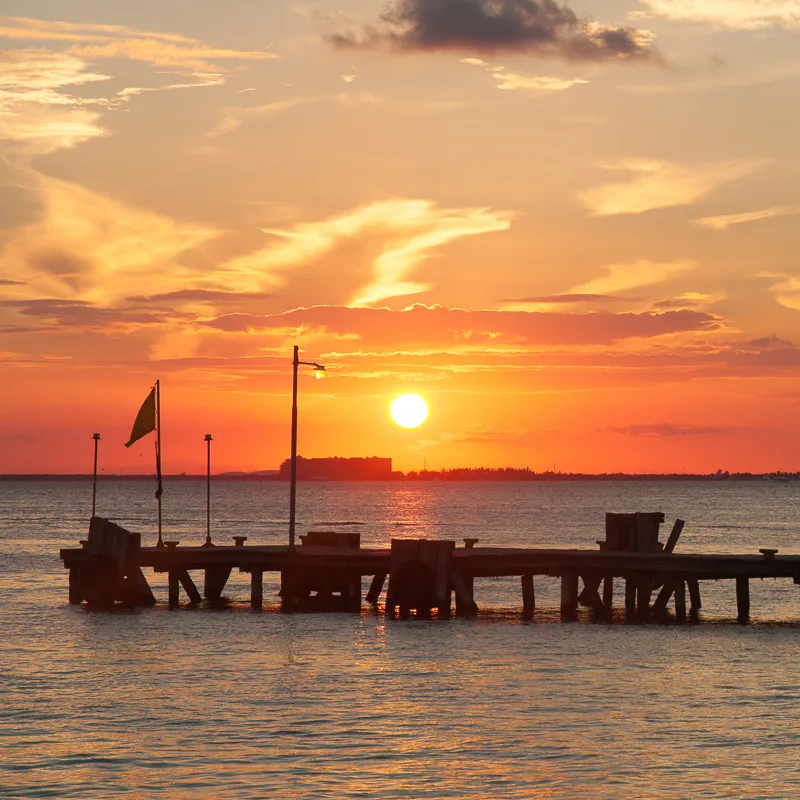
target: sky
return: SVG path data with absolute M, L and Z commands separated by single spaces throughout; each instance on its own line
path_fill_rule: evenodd
M 204 472 L 207 432 L 213 435 L 212 471 L 275 469 L 289 456 L 293 345 L 302 360 L 326 365 L 325 381 L 299 368 L 298 452 L 307 457 L 391 456 L 397 470 L 508 466 L 568 472 L 796 471 L 800 465 L 800 0 L 260 0 L 197 3 L 192 0 L 3 0 L 0 32 L 0 473 L 91 472 L 94 432 L 100 432 L 100 471 L 111 473 L 153 472 L 153 435 L 124 448 L 139 406 L 157 379 L 161 387 L 164 472 Z M 390 402 L 402 393 L 419 393 L 430 406 L 426 424 L 402 429 L 389 417 Z

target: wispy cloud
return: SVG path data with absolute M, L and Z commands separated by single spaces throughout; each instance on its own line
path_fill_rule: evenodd
M 38 199 L 43 209 L 41 219 L 7 237 L 0 254 L 0 273 L 12 275 L 22 284 L 3 287 L 2 294 L 8 299 L 48 299 L 94 303 L 110 306 L 131 295 L 150 293 L 156 283 L 162 292 L 184 288 L 193 271 L 180 264 L 180 256 L 218 234 L 215 230 L 198 225 L 183 223 L 117 202 L 72 183 L 36 174 Z
M 461 59 L 461 63 L 482 67 L 487 70 L 498 83 L 497 88 L 501 90 L 523 90 L 543 92 L 553 92 L 562 91 L 578 84 L 587 84 L 588 81 L 578 78 L 571 79 L 539 75 L 526 75 L 508 71 L 504 66 L 491 66 L 481 59 L 471 58 Z
M 800 0 L 638 0 L 647 10 L 632 12 L 629 16 L 633 19 L 657 17 L 684 22 L 707 23 L 718 27 L 748 30 L 757 30 L 773 27 L 800 28 Z
M 696 267 L 696 262 L 689 260 L 679 260 L 668 262 L 658 262 L 647 260 L 638 260 L 632 263 L 618 264 L 613 264 L 602 267 L 608 274 L 571 288 L 570 293 L 596 295 L 606 295 L 663 282 L 682 274 Z
M 637 214 L 656 209 L 695 203 L 701 200 L 722 184 L 747 176 L 770 162 L 763 160 L 747 160 L 716 162 L 677 163 L 647 159 L 631 159 L 600 166 L 606 169 L 629 172 L 634 176 L 629 180 L 592 188 L 579 193 L 579 198 L 593 215 Z
M 377 23 L 364 25 L 360 30 L 337 30 L 325 36 L 333 45 L 345 48 L 387 46 L 402 51 L 440 51 L 451 50 L 482 53 L 509 51 L 587 61 L 615 60 L 660 61 L 652 45 L 652 35 L 647 31 L 621 26 L 606 25 L 580 18 L 567 6 L 551 0 L 396 0 L 384 7 Z
M 82 24 L 17 17 L 0 17 L 0 38 L 30 41 L 45 41 L 63 43 L 73 43 L 67 52 L 82 58 L 94 59 L 125 58 L 183 71 L 215 72 L 220 69 L 219 62 L 276 59 L 276 54 L 260 51 L 243 51 L 209 46 L 195 39 L 175 34 L 142 31 L 129 27 L 110 25 Z
M 775 281 L 770 285 L 769 290 L 773 295 L 778 303 L 783 306 L 794 310 L 800 310 L 800 277 L 783 273 L 761 272 L 759 277 Z
M 612 427 L 608 429 L 613 432 L 630 436 L 679 437 L 709 435 L 717 435 L 725 433 L 725 429 L 714 427 L 676 424 L 668 423 L 654 423 L 652 424 L 636 424 L 619 427 Z
M 267 119 L 294 108 L 316 102 L 314 98 L 298 97 L 252 107 L 226 107 L 219 122 L 212 130 L 207 133 L 207 137 L 215 137 L 224 135 L 233 131 L 250 121 L 258 119 Z
M 103 103 L 95 100 L 77 97 L 64 90 L 106 80 L 109 76 L 87 70 L 85 63 L 75 56 L 38 50 L 0 51 L 0 140 L 11 142 L 25 155 L 43 155 L 105 134 L 99 123 L 101 114 L 97 107 Z
M 479 209 L 439 209 L 430 200 L 396 199 L 369 204 L 323 220 L 299 223 L 290 229 L 265 229 L 265 233 L 277 238 L 277 243 L 232 261 L 226 266 L 236 273 L 250 276 L 266 285 L 282 282 L 279 273 L 322 259 L 343 243 L 363 237 L 377 237 L 382 243 L 380 251 L 370 262 L 371 280 L 357 290 L 351 301 L 353 305 L 368 305 L 388 298 L 418 293 L 428 290 L 430 285 L 409 280 L 410 273 L 437 248 L 461 237 L 509 229 L 512 217 L 511 213 Z
M 776 217 L 796 214 L 800 213 L 800 207 L 782 206 L 778 206 L 755 211 L 736 214 L 723 215 L 707 217 L 691 220 L 693 225 L 723 232 L 732 226 Z

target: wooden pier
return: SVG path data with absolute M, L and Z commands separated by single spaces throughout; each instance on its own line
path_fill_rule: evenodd
M 674 552 L 684 522 L 678 520 L 664 545 L 657 540 L 663 514 L 607 514 L 605 540 L 597 542 L 599 549 L 523 548 L 477 547 L 477 539 L 466 539 L 460 547 L 454 541 L 395 539 L 389 549 L 360 548 L 358 534 L 313 531 L 302 537 L 300 547 L 245 545 L 247 537 L 239 535 L 231 546 L 184 546 L 167 540 L 164 547 L 141 547 L 138 536 L 102 518 L 91 519 L 89 537 L 79 548 L 61 549 L 60 556 L 69 572 L 69 602 L 104 608 L 119 602 L 136 607 L 157 603 L 143 572 L 144 568 L 168 575 L 168 607 L 179 607 L 182 587 L 190 605 L 220 605 L 226 584 L 233 570 L 250 574 L 252 608 L 263 608 L 263 573 L 280 573 L 282 606 L 290 611 L 339 610 L 358 612 L 362 606 L 361 587 L 364 576 L 373 578 L 364 600 L 377 608 L 388 575 L 389 581 L 384 606 L 386 615 L 450 617 L 454 596 L 456 616 L 473 616 L 479 611 L 475 596 L 476 578 L 519 576 L 522 617 L 533 618 L 536 609 L 535 578 L 543 575 L 561 579 L 560 611 L 564 622 L 575 619 L 579 606 L 589 607 L 595 614 L 610 616 L 614 603 L 615 580 L 624 585 L 624 606 L 628 619 L 646 620 L 664 617 L 670 604 L 676 620 L 696 617 L 701 607 L 701 581 L 735 580 L 738 621 L 747 623 L 750 613 L 750 579 L 789 578 L 800 585 L 800 556 L 779 556 L 775 550 L 762 549 L 758 555 L 690 554 Z M 202 593 L 195 581 L 198 572 L 203 572 Z

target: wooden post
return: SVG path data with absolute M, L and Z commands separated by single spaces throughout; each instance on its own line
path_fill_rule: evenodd
M 653 611 L 658 614 L 665 612 L 667 604 L 674 590 L 674 582 L 668 579 L 664 584 L 653 604 Z
M 625 577 L 625 603 L 626 613 L 631 620 L 635 615 L 636 609 L 636 590 L 637 588 L 636 579 L 632 574 Z
M 177 572 L 178 579 L 189 597 L 190 601 L 192 605 L 197 605 L 202 602 L 202 598 L 187 570 L 182 570 Z
M 663 553 L 672 553 L 677 543 L 679 537 L 685 525 L 685 521 L 681 519 L 676 519 L 673 527 L 667 541 L 664 546 Z
M 603 591 L 602 598 L 603 604 L 608 611 L 613 607 L 613 575 L 609 575 L 604 576 L 603 585 Z
M 690 610 L 692 614 L 697 614 L 702 607 L 699 585 L 698 580 L 693 578 L 687 579 L 690 602 Z
M 532 619 L 535 611 L 535 595 L 534 578 L 532 573 L 526 573 L 521 576 L 521 582 L 523 605 L 523 619 Z
M 686 584 L 685 580 L 679 580 L 675 582 L 674 593 L 675 614 L 677 619 L 682 621 L 686 619 Z
M 81 590 L 80 567 L 72 567 L 69 571 L 69 603 L 73 605 L 80 605 L 84 599 Z
M 170 609 L 177 608 L 179 604 L 179 573 L 171 569 L 168 573 L 168 600 Z
M 571 621 L 575 619 L 577 615 L 578 595 L 578 573 L 572 570 L 563 573 L 561 577 L 561 613 L 562 621 Z
M 366 596 L 366 601 L 373 605 L 377 605 L 378 600 L 383 588 L 388 573 L 376 573 L 370 585 L 370 587 Z
M 470 585 L 464 579 L 460 571 L 454 568 L 451 572 L 450 580 L 456 596 L 456 616 L 476 616 L 478 612 L 478 607 L 474 599 Z
M 232 567 L 223 565 L 207 566 L 205 571 L 204 590 L 204 595 L 207 600 L 212 603 L 217 603 L 221 600 L 221 596 L 231 572 Z
M 737 610 L 738 622 L 742 624 L 749 622 L 750 610 L 749 577 L 745 576 L 740 576 L 736 578 L 736 588 Z
M 642 574 L 637 581 L 637 608 L 640 615 L 645 617 L 649 614 L 650 608 L 650 602 L 654 580 L 653 575 L 647 574 Z
M 254 568 L 251 572 L 251 607 L 256 610 L 262 610 L 263 604 L 263 571 Z

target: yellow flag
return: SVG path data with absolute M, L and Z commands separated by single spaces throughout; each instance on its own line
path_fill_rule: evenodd
M 138 413 L 133 426 L 129 440 L 124 446 L 129 447 L 134 443 L 147 434 L 155 430 L 156 426 L 156 409 L 155 386 L 149 394 L 143 403 Z

